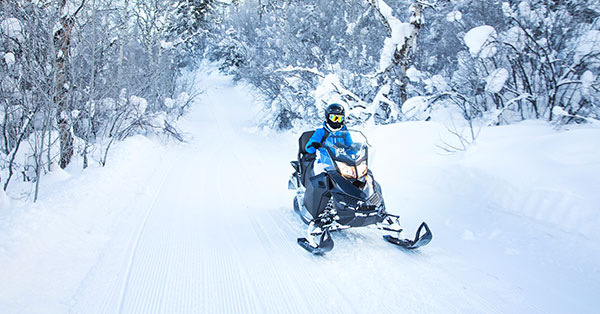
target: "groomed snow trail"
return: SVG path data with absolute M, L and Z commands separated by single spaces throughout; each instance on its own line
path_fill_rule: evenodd
M 420 251 L 408 252 L 386 244 L 375 230 L 356 230 L 335 234 L 336 249 L 325 257 L 312 256 L 296 245 L 296 238 L 304 235 L 304 226 L 291 210 L 293 193 L 286 189 L 291 168 L 282 155 L 294 158 L 297 149 L 295 136 L 263 135 L 246 131 L 245 127 L 253 116 L 249 104 L 252 100 L 242 89 L 233 87 L 228 79 L 213 73 L 201 85 L 207 89 L 183 126 L 189 134 L 189 143 L 171 157 L 170 167 L 149 184 L 156 187 L 138 227 L 120 238 L 130 242 L 114 244 L 90 272 L 71 302 L 71 312 L 76 313 L 448 313 L 541 313 L 536 307 L 530 304 L 512 287 L 500 279 L 472 269 L 458 258 L 432 245 Z M 456 274 L 461 272 L 470 273 L 466 282 Z

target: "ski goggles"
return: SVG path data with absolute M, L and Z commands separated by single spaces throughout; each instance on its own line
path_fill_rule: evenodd
M 339 123 L 343 122 L 344 118 L 344 115 L 332 114 L 329 115 L 329 120 L 335 123 Z

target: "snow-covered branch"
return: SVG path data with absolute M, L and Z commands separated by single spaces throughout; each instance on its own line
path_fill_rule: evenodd
M 315 68 L 295 67 L 289 66 L 284 68 L 276 69 L 275 72 L 307 72 L 318 76 L 322 78 L 326 76 L 317 69 Z

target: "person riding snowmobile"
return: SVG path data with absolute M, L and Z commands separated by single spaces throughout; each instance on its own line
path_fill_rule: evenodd
M 332 103 L 325 109 L 325 122 L 322 127 L 313 131 L 304 131 L 299 138 L 298 159 L 291 162 L 295 170 L 288 184 L 288 188 L 296 190 L 293 205 L 294 210 L 307 226 L 307 237 L 297 239 L 297 243 L 310 253 L 320 255 L 332 250 L 334 245 L 331 232 L 349 228 L 373 226 L 383 231 L 394 233 L 384 235 L 384 239 L 388 242 L 406 249 L 416 249 L 429 243 L 433 235 L 424 221 L 417 230 L 414 240 L 405 238 L 401 234 L 403 229 L 399 221 L 399 216 L 387 212 L 383 198 L 381 187 L 377 182 L 368 166 L 368 150 L 369 144 L 363 133 L 357 130 L 348 130 L 345 125 L 345 110 L 340 104 Z
M 346 147 L 350 147 L 353 143 L 349 133 L 345 125 L 345 111 L 343 106 L 337 103 L 332 103 L 325 109 L 325 121 L 322 127 L 317 129 L 307 143 L 305 149 L 310 154 L 314 154 L 323 147 L 325 142 L 326 143 L 331 146 L 338 144 L 342 144 Z M 316 174 L 321 172 L 329 166 L 333 166 L 333 161 L 329 158 L 327 153 L 320 153 L 313 168 L 313 173 Z

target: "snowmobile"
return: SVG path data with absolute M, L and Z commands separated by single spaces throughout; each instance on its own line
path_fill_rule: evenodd
M 361 131 L 345 130 L 325 135 L 337 137 L 331 140 L 323 140 L 320 147 L 315 154 L 308 153 L 304 147 L 315 131 L 304 132 L 299 139 L 298 159 L 291 162 L 295 171 L 288 182 L 288 188 L 297 191 L 293 201 L 293 208 L 303 222 L 308 225 L 306 237 L 296 240 L 300 246 L 313 254 L 320 255 L 332 250 L 334 246 L 331 232 L 358 227 L 374 227 L 389 233 L 383 236 L 386 241 L 406 249 L 416 249 L 429 243 L 433 236 L 425 221 L 419 227 L 413 240 L 400 237 L 403 230 L 399 221 L 399 216 L 391 214 L 386 211 L 381 189 L 368 166 L 368 141 Z M 327 161 L 323 172 L 313 174 L 315 160 Z M 349 135 L 351 142 L 347 141 Z

